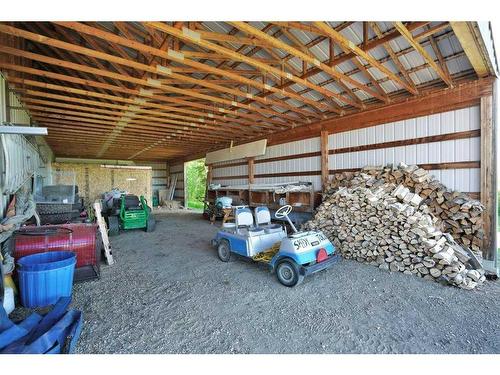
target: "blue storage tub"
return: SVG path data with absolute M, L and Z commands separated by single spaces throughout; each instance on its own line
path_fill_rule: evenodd
M 76 261 L 76 254 L 70 251 L 57 251 L 53 252 L 39 253 L 20 258 L 17 263 L 17 267 L 20 291 L 21 301 L 22 305 L 29 308 L 42 307 L 55 303 L 61 297 L 69 297 L 72 293 L 73 277 Z

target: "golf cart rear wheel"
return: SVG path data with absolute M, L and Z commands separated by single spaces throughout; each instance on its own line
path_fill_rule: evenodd
M 119 234 L 119 221 L 117 216 L 109 216 L 108 219 L 108 235 L 110 236 L 114 236 Z
M 278 263 L 276 270 L 276 274 L 279 282 L 283 285 L 289 287 L 293 287 L 299 284 L 304 280 L 304 276 L 299 274 L 299 269 L 296 263 L 290 260 L 283 260 Z
M 228 262 L 230 259 L 231 252 L 230 251 L 230 245 L 228 241 L 226 240 L 221 240 L 218 245 L 217 250 L 218 256 L 220 260 L 224 262 Z
M 149 216 L 146 225 L 146 232 L 153 232 L 155 229 L 156 222 L 154 218 L 155 217 Z

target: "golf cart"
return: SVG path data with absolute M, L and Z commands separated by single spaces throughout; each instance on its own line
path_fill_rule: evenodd
M 107 216 L 109 232 L 109 236 L 117 235 L 120 229 L 126 230 L 133 229 L 145 229 L 147 233 L 155 230 L 155 219 L 151 213 L 151 209 L 147 204 L 146 199 L 141 194 L 140 198 L 135 195 L 127 194 L 122 194 L 120 198 L 114 198 L 112 206 L 108 209 Z
M 256 225 L 254 225 L 254 216 L 249 208 L 244 206 L 235 207 L 235 222 L 222 228 L 211 242 L 217 248 L 217 252 L 221 261 L 228 262 L 232 253 L 268 264 L 272 272 L 275 272 L 279 282 L 285 286 L 292 287 L 301 283 L 304 277 L 330 267 L 339 261 L 339 255 L 335 254 L 335 247 L 321 231 L 298 231 L 288 216 L 292 210 L 292 206 L 286 205 L 278 209 L 275 214 L 276 219 L 285 218 L 294 232 L 288 236 L 285 228 L 280 225 L 271 223 L 271 217 L 269 209 L 264 206 L 257 207 L 254 212 Z

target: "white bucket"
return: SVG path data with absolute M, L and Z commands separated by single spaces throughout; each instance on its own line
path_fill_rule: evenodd
M 14 292 L 12 288 L 7 286 L 4 290 L 3 302 L 3 306 L 7 314 L 9 314 L 13 311 L 15 307 L 14 296 Z

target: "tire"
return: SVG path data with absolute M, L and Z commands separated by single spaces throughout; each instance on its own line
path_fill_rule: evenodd
M 219 242 L 219 243 L 217 247 L 217 253 L 220 260 L 224 262 L 229 262 L 231 254 L 229 242 L 224 239 Z
M 146 225 L 146 232 L 153 232 L 155 229 L 156 221 L 154 217 L 153 216 L 149 216 Z
M 62 224 L 70 222 L 74 219 L 79 217 L 80 213 L 77 209 L 73 211 L 61 213 L 39 214 L 40 220 L 42 225 L 49 224 Z
M 285 286 L 289 287 L 293 287 L 300 284 L 303 280 L 304 276 L 299 274 L 299 268 L 295 262 L 291 260 L 281 260 L 276 267 L 276 275 L 280 283 Z
M 111 236 L 115 236 L 119 234 L 119 220 L 117 216 L 109 216 L 108 219 L 108 235 Z
M 72 211 L 73 211 L 73 204 L 65 203 L 37 203 L 36 206 L 36 210 L 40 215 L 57 214 L 68 213 Z

